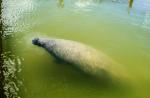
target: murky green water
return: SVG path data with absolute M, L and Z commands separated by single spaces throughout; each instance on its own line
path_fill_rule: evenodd
M 8 94 L 8 98 L 12 98 L 9 96 L 16 96 L 23 98 L 146 98 L 150 97 L 149 91 L 150 91 L 150 0 L 134 0 L 132 8 L 128 7 L 128 0 L 4 0 L 3 3 L 4 8 L 3 13 L 4 22 L 7 27 L 4 33 L 3 42 L 4 56 L 6 56 L 4 60 L 4 64 L 8 71 L 6 71 L 5 76 L 6 85 L 5 88 Z M 105 81 L 98 81 L 93 78 L 86 75 L 82 72 L 74 68 L 68 64 L 62 63 L 57 61 L 43 49 L 38 47 L 34 46 L 31 41 L 34 37 L 46 37 L 44 36 L 60 38 L 78 41 L 84 43 L 93 47 L 101 51 L 107 55 L 115 61 L 123 65 L 126 70 L 128 70 L 129 74 L 133 79 L 128 83 L 131 85 L 110 84 Z

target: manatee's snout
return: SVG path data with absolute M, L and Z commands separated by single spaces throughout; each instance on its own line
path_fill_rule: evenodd
M 39 40 L 39 38 L 35 38 L 32 40 L 32 44 L 37 45 Z
M 35 38 L 32 40 L 32 44 L 36 45 L 41 46 L 41 44 L 39 40 L 39 38 Z

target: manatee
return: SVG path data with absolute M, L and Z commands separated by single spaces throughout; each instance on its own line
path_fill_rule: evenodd
M 95 49 L 88 45 L 86 45 L 82 43 L 70 40 L 61 39 L 53 38 L 34 38 L 32 41 L 33 44 L 41 47 L 48 51 L 48 52 L 56 58 L 65 62 L 66 62 L 75 66 L 84 72 L 95 76 L 100 76 L 100 77 L 105 73 L 106 73 L 118 79 L 122 78 L 126 78 L 127 76 L 123 66 L 119 64 L 114 61 L 108 56 L 106 55 L 102 52 Z

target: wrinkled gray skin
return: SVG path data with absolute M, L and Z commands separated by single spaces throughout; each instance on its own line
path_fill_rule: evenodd
M 32 42 L 33 44 L 44 48 L 45 49 L 51 54 L 55 57 L 68 63 L 72 64 L 78 68 L 79 68 L 84 71 L 84 72 L 89 73 L 93 75 L 100 76 L 104 74 L 102 73 L 108 73 L 114 76 L 118 78 L 123 77 L 126 75 L 121 75 L 122 72 L 123 74 L 123 70 L 120 70 L 120 69 L 115 62 L 101 52 L 96 50 L 95 49 L 81 43 L 69 40 L 60 39 L 48 38 L 36 38 L 32 40 Z

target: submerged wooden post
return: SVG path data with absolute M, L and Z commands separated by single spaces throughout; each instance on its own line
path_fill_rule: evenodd
M 128 0 L 128 4 L 129 8 L 132 8 L 133 2 L 135 0 Z
M 59 7 L 63 8 L 64 6 L 64 0 L 57 0 L 58 7 Z
M 3 49 L 2 45 L 3 47 L 2 42 L 2 40 L 3 30 L 4 32 L 3 28 L 2 15 L 2 0 L 0 0 L 0 98 L 6 98 L 5 94 L 4 93 L 4 87 L 3 89 L 4 85 L 4 80 L 3 67 L 3 58 L 2 57 Z

